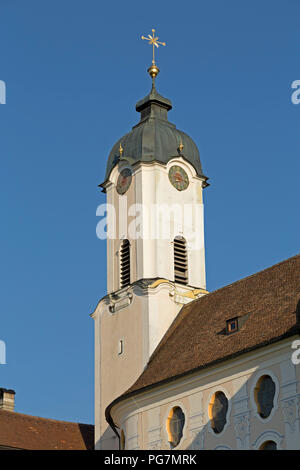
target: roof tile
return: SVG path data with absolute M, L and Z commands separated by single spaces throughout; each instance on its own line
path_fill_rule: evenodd
M 92 450 L 94 447 L 94 426 L 92 425 L 68 422 L 54 420 L 32 416 L 5 410 L 0 410 L 0 447 L 8 447 L 27 450 Z

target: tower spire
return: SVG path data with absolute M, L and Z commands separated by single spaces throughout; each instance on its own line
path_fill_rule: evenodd
M 141 36 L 141 39 L 146 40 L 147 40 L 150 45 L 152 45 L 153 51 L 152 65 L 150 66 L 148 70 L 147 70 L 150 75 L 152 79 L 152 88 L 155 88 L 155 79 L 159 72 L 160 71 L 155 62 L 155 47 L 159 48 L 160 45 L 165 46 L 167 46 L 165 42 L 158 41 L 159 37 L 155 35 L 155 29 L 152 29 L 152 37 L 149 33 L 148 36 L 149 37 Z

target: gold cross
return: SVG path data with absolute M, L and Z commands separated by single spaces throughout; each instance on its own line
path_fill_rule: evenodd
M 159 37 L 155 37 L 155 31 L 156 30 L 152 29 L 152 37 L 149 33 L 148 37 L 142 36 L 141 35 L 141 39 L 146 40 L 150 43 L 149 44 L 153 46 L 153 57 L 152 64 L 155 65 L 155 47 L 157 47 L 158 49 L 159 45 L 167 46 L 166 45 L 166 43 L 158 41 Z

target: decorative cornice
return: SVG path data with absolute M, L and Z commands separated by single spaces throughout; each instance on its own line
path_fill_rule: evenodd
M 131 304 L 135 294 L 140 295 L 148 295 L 158 291 L 156 289 L 165 288 L 169 289 L 169 294 L 176 304 L 177 303 L 183 305 L 194 300 L 195 300 L 208 293 L 205 289 L 197 288 L 196 289 L 190 286 L 182 287 L 182 290 L 172 281 L 162 278 L 148 278 L 135 281 L 128 286 L 105 296 L 99 301 L 95 310 L 90 316 L 93 317 L 99 305 L 102 303 L 109 305 L 109 309 L 112 314 L 123 308 Z

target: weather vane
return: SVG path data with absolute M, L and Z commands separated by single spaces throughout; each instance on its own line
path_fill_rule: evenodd
M 155 47 L 159 47 L 160 45 L 165 46 L 167 45 L 165 44 L 167 43 L 158 41 L 159 38 L 155 36 L 155 29 L 152 29 L 152 37 L 149 33 L 148 36 L 149 37 L 141 36 L 141 39 L 146 40 L 147 40 L 150 45 L 152 45 L 153 49 L 153 54 L 152 65 L 148 70 L 149 73 L 153 80 L 153 87 L 154 85 L 154 80 L 157 75 L 158 75 L 159 71 L 159 70 L 155 63 Z

